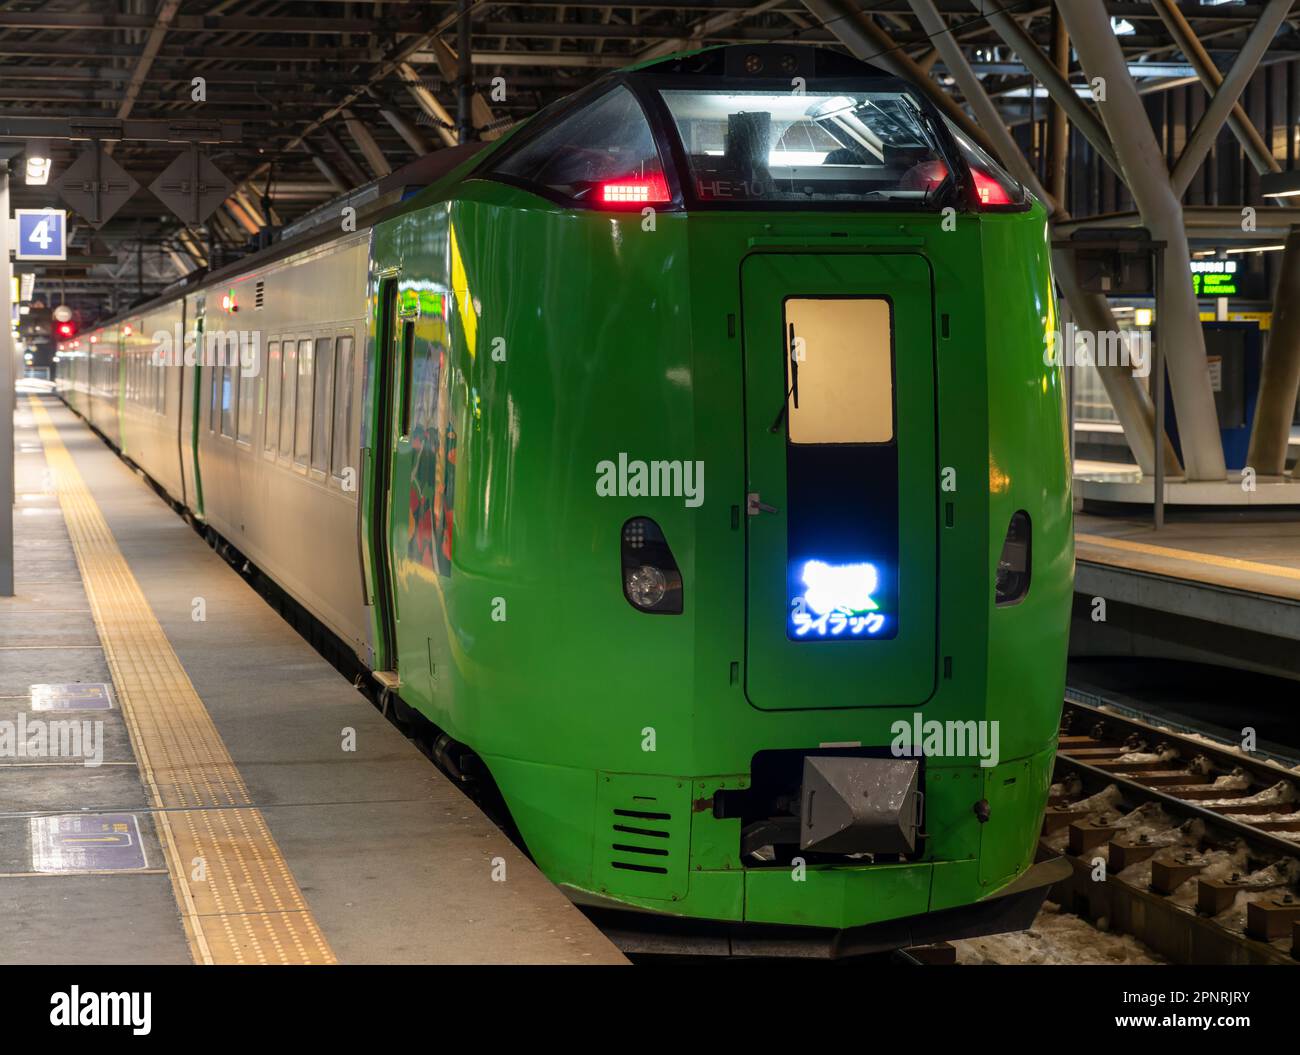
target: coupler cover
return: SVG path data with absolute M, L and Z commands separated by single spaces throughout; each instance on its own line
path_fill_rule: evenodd
M 917 760 L 810 755 L 804 758 L 800 821 L 800 848 L 829 853 L 913 853 L 921 816 L 922 795 L 918 788 L 919 766 Z

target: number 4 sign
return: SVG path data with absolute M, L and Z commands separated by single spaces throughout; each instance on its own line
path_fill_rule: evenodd
M 17 242 L 14 255 L 14 260 L 50 260 L 61 261 L 66 259 L 66 212 L 59 209 L 16 209 L 15 214 L 17 230 Z

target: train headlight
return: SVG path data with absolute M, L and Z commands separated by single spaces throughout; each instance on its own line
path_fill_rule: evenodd
M 626 574 L 625 589 L 628 598 L 635 606 L 645 609 L 652 609 L 662 601 L 667 591 L 667 583 L 664 573 L 660 569 L 650 565 L 643 565 Z
M 683 611 L 682 579 L 674 557 L 661 529 L 652 518 L 637 517 L 626 521 L 621 530 L 621 567 L 623 591 L 627 601 L 640 611 L 656 614 L 677 614 Z
M 996 605 L 1000 607 L 1014 605 L 1023 600 L 1029 589 L 1032 568 L 1031 557 L 1031 523 L 1027 513 L 1021 509 L 1011 517 L 996 571 L 995 594 Z

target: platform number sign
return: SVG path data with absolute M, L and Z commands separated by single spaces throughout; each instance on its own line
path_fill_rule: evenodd
M 14 256 L 15 260 L 48 260 L 61 261 L 66 259 L 66 211 L 59 209 L 16 209 L 15 213 L 17 232 L 17 241 Z

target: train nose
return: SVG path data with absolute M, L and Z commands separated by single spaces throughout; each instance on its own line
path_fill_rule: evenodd
M 807 756 L 804 760 L 800 817 L 800 847 L 804 850 L 833 853 L 913 853 L 922 818 L 923 795 L 919 788 L 919 765 L 917 760 L 823 756 Z

